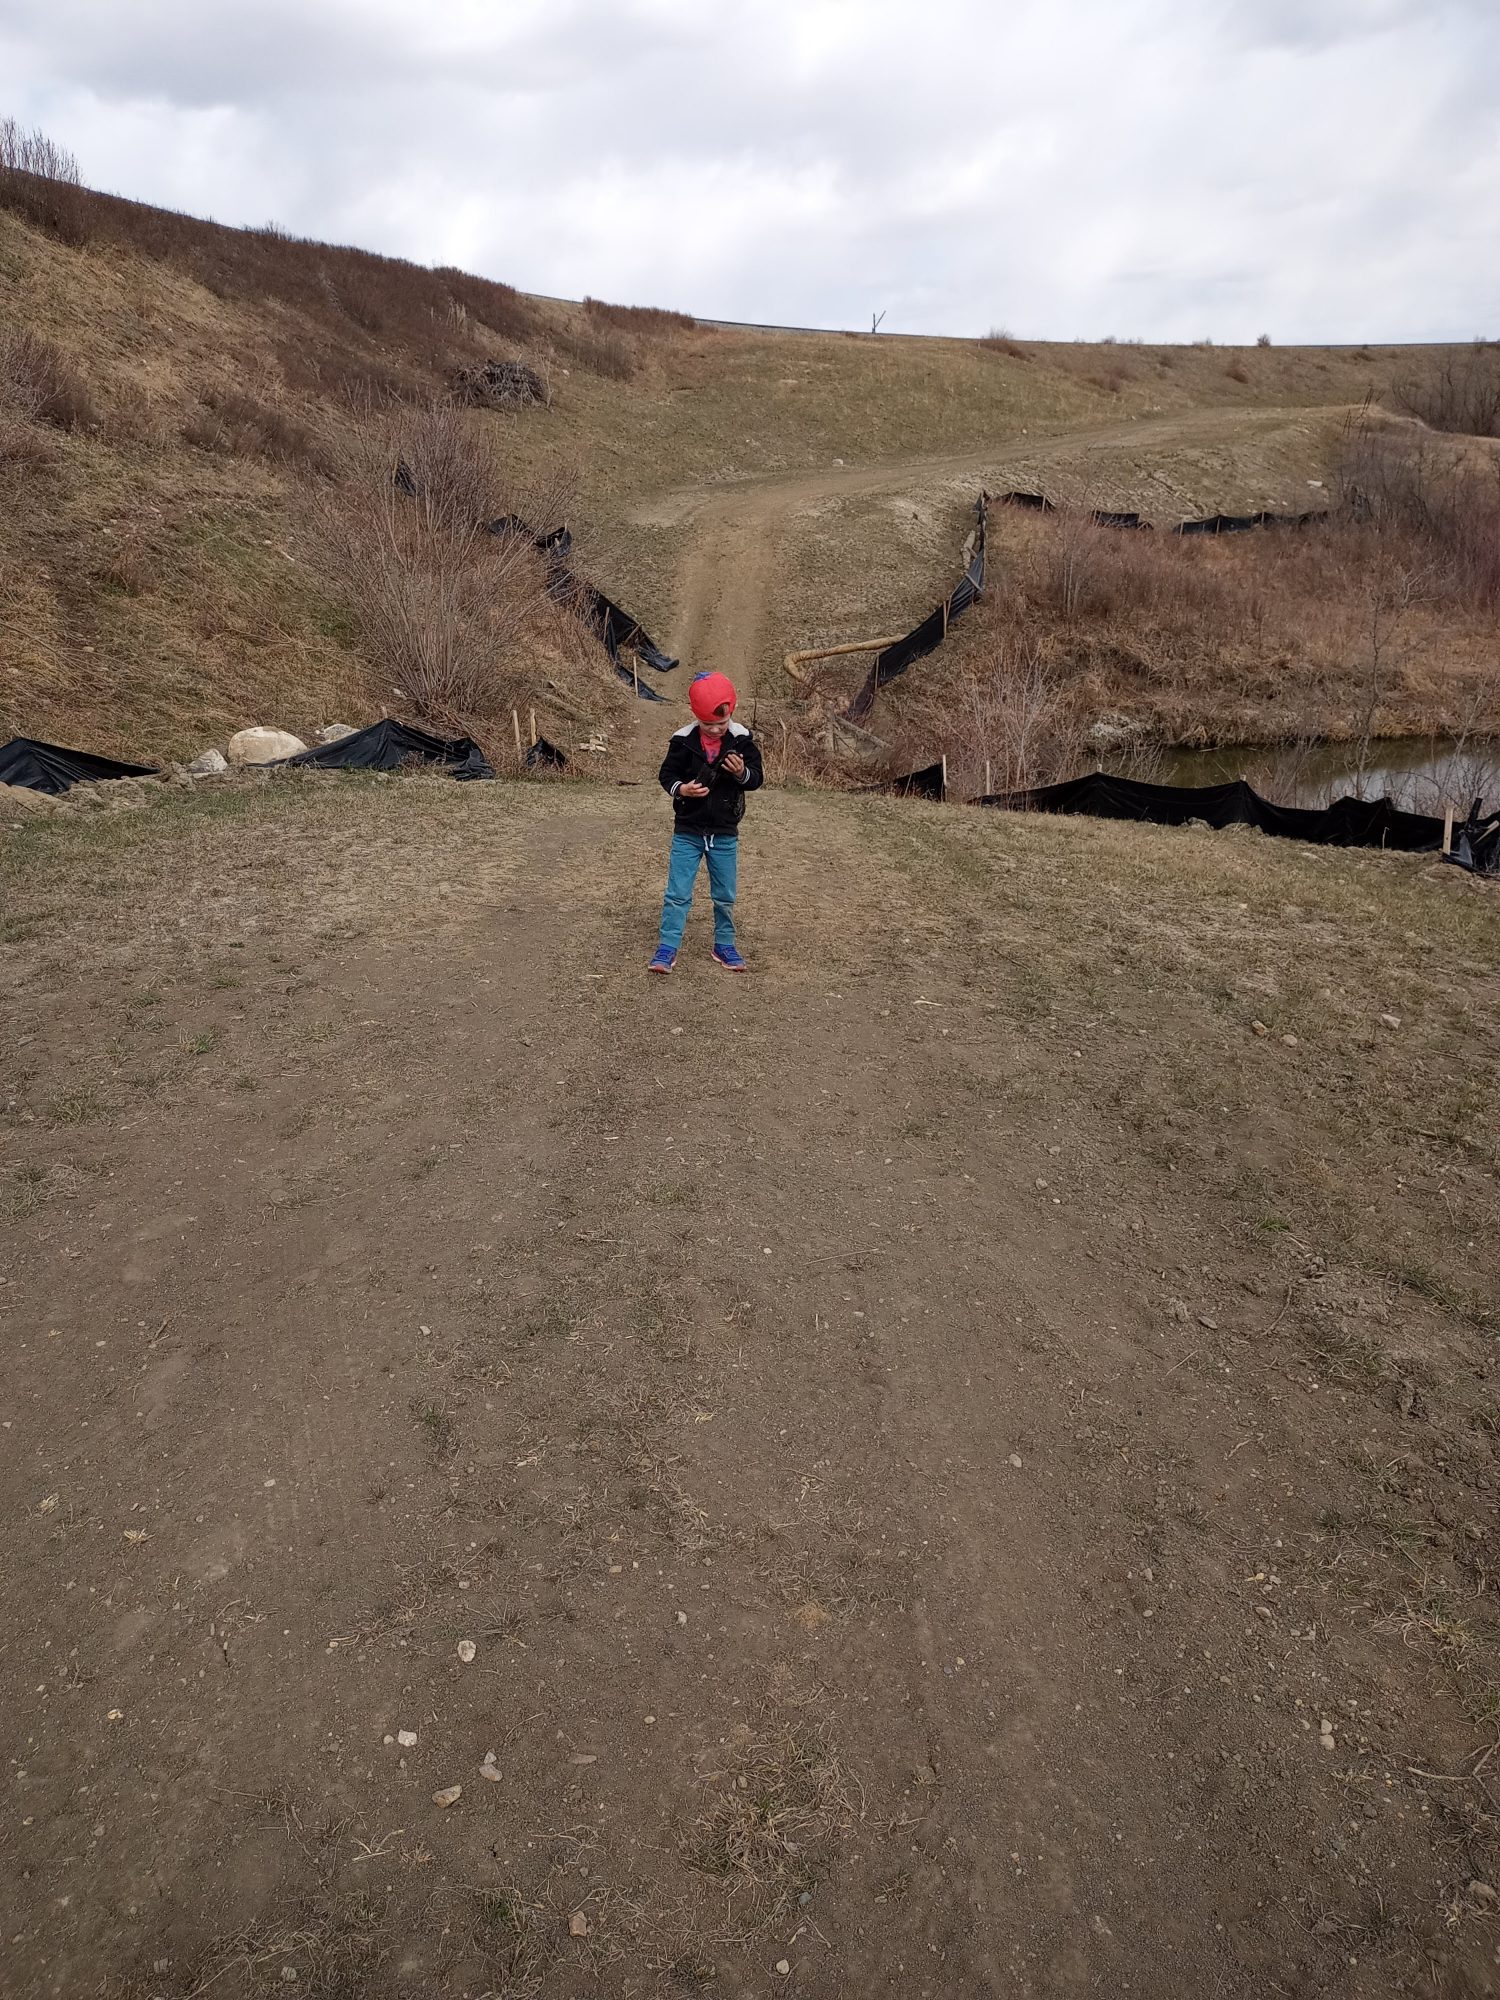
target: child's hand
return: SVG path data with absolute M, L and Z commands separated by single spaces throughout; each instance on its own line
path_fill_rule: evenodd
M 732 776 L 741 777 L 745 772 L 745 764 L 743 758 L 736 753 L 727 753 L 724 758 L 724 767 Z
M 701 782 L 693 781 L 686 781 L 678 786 L 678 796 L 696 799 L 708 797 L 709 787 Z

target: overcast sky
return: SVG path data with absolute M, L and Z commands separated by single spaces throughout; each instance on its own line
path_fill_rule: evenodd
M 0 0 L 0 108 L 73 148 L 89 184 L 233 223 L 265 223 L 500 277 L 533 291 L 680 307 L 710 317 L 863 327 L 882 308 L 889 330 L 1052 337 L 1310 341 L 1441 339 L 1500 333 L 1500 0 L 739 0 L 87 0 Z

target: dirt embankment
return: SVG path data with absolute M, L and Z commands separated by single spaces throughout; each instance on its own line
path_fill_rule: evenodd
M 4 1254 L 8 1809 L 0 1853 L 8 1992 L 20 1996 L 331 1994 L 969 1993 L 1482 1994 L 1493 1990 L 1500 1855 L 1491 1756 L 1500 1686 L 1493 1599 L 1496 1036 L 1493 897 L 1432 865 L 1239 839 L 767 793 L 745 835 L 743 930 L 756 978 L 719 976 L 696 926 L 680 974 L 643 991 L 663 829 L 640 792 L 308 782 L 96 820 L 39 818 L 6 838 Z

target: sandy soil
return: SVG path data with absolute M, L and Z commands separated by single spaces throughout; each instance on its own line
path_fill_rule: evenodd
M 4 837 L 0 1484 L 6 1509 L 0 1925 L 9 1996 L 471 1995 L 1479 1995 L 1497 1991 L 1495 1480 L 1497 957 L 1493 895 L 1429 865 L 1263 842 L 784 793 L 756 800 L 742 865 L 748 981 L 714 971 L 701 916 L 674 980 L 643 979 L 665 828 L 647 790 L 312 781 L 159 802 L 134 815 L 40 815 Z

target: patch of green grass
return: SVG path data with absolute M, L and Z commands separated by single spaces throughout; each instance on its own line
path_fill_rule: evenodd
M 217 990 L 226 990 L 242 987 L 243 981 L 239 975 L 222 972 L 216 972 L 209 982 L 212 989 Z
M 216 1028 L 210 1028 L 184 1040 L 181 1046 L 184 1053 L 193 1056 L 207 1054 L 216 1046 L 220 1038 L 220 1031 Z
M 1289 1232 L 1290 1224 L 1282 1218 L 1272 1215 L 1265 1215 L 1260 1218 L 1258 1228 L 1263 1232 L 1271 1234 Z

